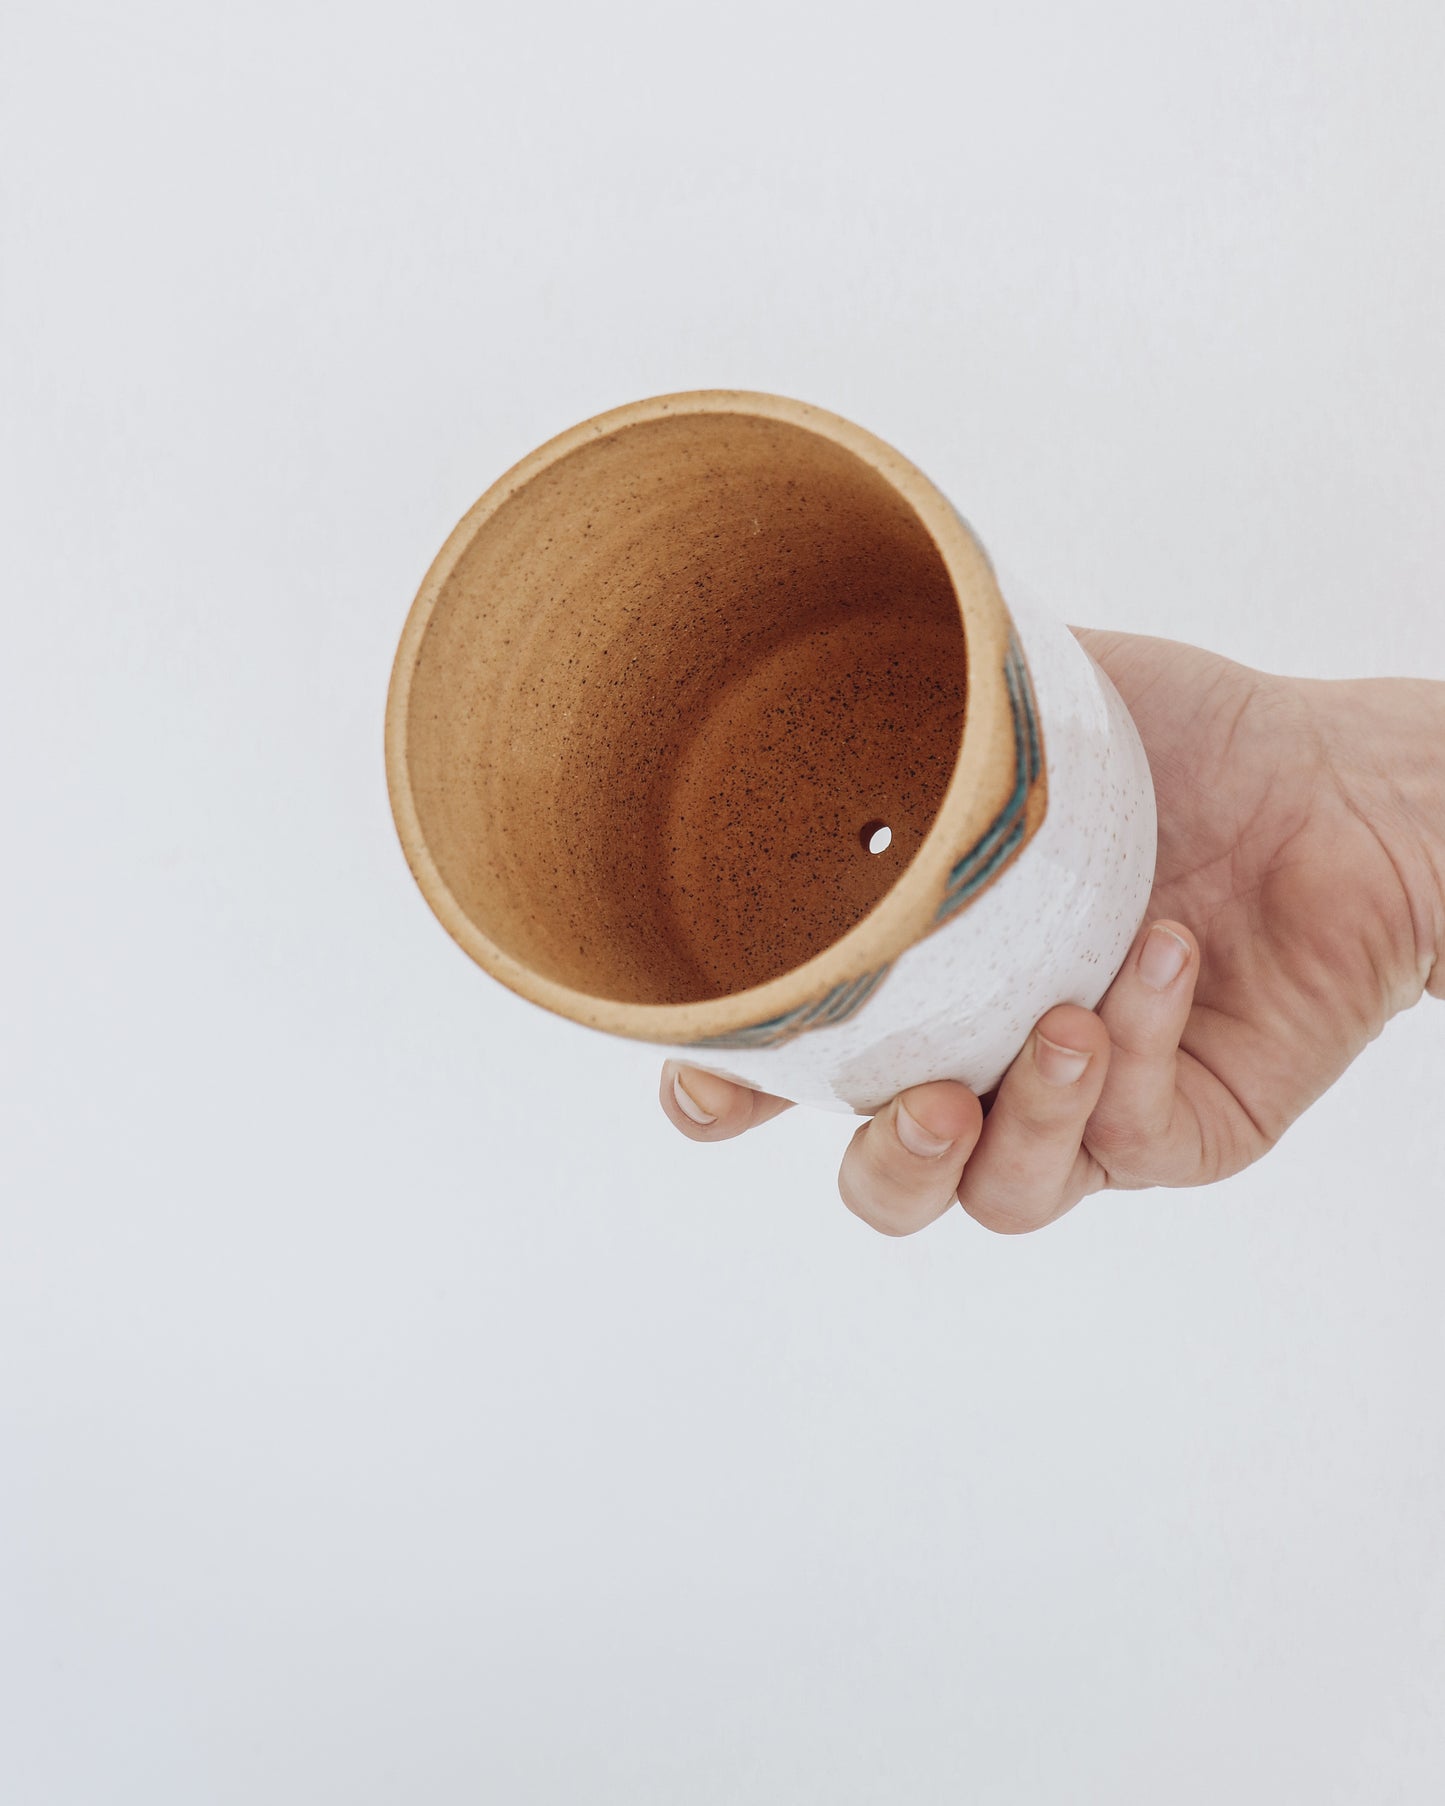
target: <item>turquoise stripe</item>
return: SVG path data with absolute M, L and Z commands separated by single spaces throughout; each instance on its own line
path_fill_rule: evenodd
M 1012 635 L 1004 666 L 1013 722 L 1015 749 L 1015 786 L 1005 804 L 978 842 L 952 868 L 934 921 L 938 924 L 952 917 L 998 872 L 1020 845 L 1024 833 L 1028 795 L 1043 765 L 1034 697 L 1021 650 Z
M 845 1020 L 855 1012 L 882 980 L 890 968 L 886 966 L 835 986 L 821 998 L 778 1016 L 733 1032 L 703 1038 L 690 1044 L 701 1048 L 752 1048 L 778 1045 L 811 1028 L 834 1025 Z

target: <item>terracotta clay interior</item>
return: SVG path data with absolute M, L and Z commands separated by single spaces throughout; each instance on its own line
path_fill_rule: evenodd
M 757 985 L 799 966 L 854 926 L 901 876 L 934 818 L 953 770 L 962 734 L 965 658 L 958 603 L 936 548 L 911 508 L 860 458 L 810 430 L 766 417 L 710 412 L 643 420 L 584 444 L 520 487 L 486 520 L 444 583 L 423 641 L 409 696 L 407 762 L 422 833 L 442 877 L 467 916 L 500 948 L 542 975 L 594 996 L 638 1004 L 699 1002 Z

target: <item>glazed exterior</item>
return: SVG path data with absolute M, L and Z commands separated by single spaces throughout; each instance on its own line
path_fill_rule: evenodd
M 1039 607 L 1007 573 L 998 580 L 1027 664 L 1048 779 L 1048 811 L 1031 841 L 987 888 L 894 960 L 884 980 L 845 1021 L 811 1028 L 773 1046 L 710 1048 L 694 1044 L 661 1048 L 663 1055 L 792 1100 L 838 1111 L 869 1113 L 906 1087 L 942 1078 L 961 1080 L 977 1093 L 991 1089 L 1023 1046 L 1037 1018 L 1059 1002 L 1095 1007 L 1121 966 L 1147 909 L 1155 868 L 1157 826 L 1151 773 L 1137 730 L 1113 684 L 1064 624 Z

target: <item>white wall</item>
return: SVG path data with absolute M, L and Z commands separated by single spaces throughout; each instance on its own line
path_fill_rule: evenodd
M 903 1244 L 867 1232 L 833 1192 L 847 1121 L 797 1111 L 735 1145 L 689 1146 L 656 1108 L 654 1060 L 524 1006 L 473 968 L 432 921 L 396 850 L 381 774 L 381 714 L 391 652 L 418 578 L 458 515 L 517 456 L 590 412 L 669 388 L 746 385 L 815 400 L 890 438 L 948 489 L 991 546 L 1070 619 L 1186 637 L 1279 671 L 1445 673 L 1444 13 L 1432 0 L 940 5 L 198 5 L 12 0 L 0 33 L 4 836 L 0 1256 L 0 1797 L 19 1806 L 515 1802 L 1129 1803 L 1434 1801 L 1445 1778 L 1445 1008 L 1400 1020 L 1259 1169 L 1209 1192 L 1098 1197 L 1037 1238 L 995 1240 L 959 1214 Z

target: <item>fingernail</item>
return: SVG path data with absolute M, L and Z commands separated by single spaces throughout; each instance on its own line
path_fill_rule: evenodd
M 910 1153 L 925 1158 L 938 1158 L 953 1145 L 953 1139 L 941 1139 L 924 1128 L 908 1110 L 901 1097 L 896 1104 L 895 1127 L 899 1140 Z
M 674 1096 L 678 1106 L 688 1118 L 698 1125 L 705 1126 L 717 1121 L 717 1115 L 706 1112 L 686 1090 L 683 1085 L 680 1074 L 675 1074 L 673 1084 Z
M 1178 935 L 1157 923 L 1147 937 L 1139 959 L 1139 976 L 1147 987 L 1157 990 L 1164 990 L 1179 976 L 1189 957 L 1189 945 Z
M 1092 1055 L 1056 1044 L 1036 1032 L 1034 1050 L 1035 1064 L 1042 1079 L 1049 1085 L 1062 1087 L 1074 1084 L 1082 1077 Z

